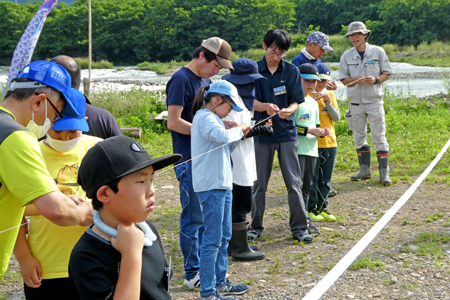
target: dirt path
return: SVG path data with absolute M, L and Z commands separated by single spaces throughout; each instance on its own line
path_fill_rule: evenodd
M 229 262 L 229 275 L 232 282 L 243 282 L 250 285 L 249 292 L 236 298 L 243 299 L 301 299 L 353 246 L 394 203 L 410 187 L 411 183 L 403 181 L 389 187 L 380 187 L 378 177 L 362 183 L 353 183 L 347 180 L 332 183 L 338 191 L 338 195 L 330 200 L 329 210 L 339 217 L 338 223 L 314 223 L 322 229 L 322 234 L 317 237 L 312 245 L 302 245 L 291 240 L 288 222 L 289 215 L 286 190 L 279 171 L 274 171 L 270 182 L 265 219 L 263 237 L 255 243 L 259 249 L 267 254 L 266 259 L 255 262 Z M 446 242 L 447 238 L 434 242 L 438 237 L 450 237 L 449 206 L 447 200 L 450 189 L 447 185 L 425 182 L 380 234 L 362 254 L 378 265 L 372 268 L 366 262 L 361 269 L 347 270 L 321 299 L 450 299 L 449 269 L 450 247 Z M 171 256 L 175 268 L 171 291 L 173 299 L 199 299 L 199 292 L 184 290 L 181 284 L 184 272 L 178 237 L 179 207 L 178 185 L 173 175 L 165 174 L 156 178 L 157 192 L 157 206 L 151 218 L 157 226 L 165 247 L 166 257 Z M 11 268 L 0 288 L 0 296 L 7 293 L 18 296 L 10 299 L 21 299 L 20 292 L 22 285 L 16 262 L 12 259 Z

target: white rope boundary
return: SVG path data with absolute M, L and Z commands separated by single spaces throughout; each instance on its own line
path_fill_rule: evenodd
M 326 275 L 326 276 L 311 289 L 308 294 L 303 297 L 302 300 L 318 300 L 339 278 L 380 232 L 400 209 L 409 199 L 439 161 L 450 146 L 450 139 L 449 139 L 438 155 L 414 183 L 385 214 L 361 239 Z

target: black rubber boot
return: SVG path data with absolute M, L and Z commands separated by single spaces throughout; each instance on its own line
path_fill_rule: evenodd
M 386 186 L 392 184 L 392 182 L 389 177 L 389 171 L 388 160 L 389 152 L 387 151 L 377 151 L 378 162 L 379 164 L 379 169 L 380 179 L 382 183 L 382 185 Z
M 371 178 L 370 167 L 371 157 L 370 150 L 371 150 L 370 146 L 366 146 L 359 149 L 357 149 L 358 158 L 360 166 L 360 170 L 358 174 L 354 176 L 350 176 L 352 181 L 356 181 L 363 180 Z
M 265 253 L 253 251 L 248 244 L 247 234 L 248 222 L 241 222 L 239 223 L 232 223 L 232 237 L 229 243 L 227 252 L 230 253 L 233 261 L 251 261 L 260 260 L 266 257 Z

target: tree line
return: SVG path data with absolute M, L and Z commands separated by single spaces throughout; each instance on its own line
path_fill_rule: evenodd
M 275 27 L 282 28 L 296 36 L 306 37 L 305 33 L 311 25 L 328 34 L 337 34 L 346 30 L 346 25 L 353 21 L 363 21 L 374 33 L 370 41 L 377 44 L 392 43 L 402 45 L 417 45 L 424 41 L 430 42 L 435 40 L 448 41 L 450 37 L 450 0 L 247 0 L 92 0 L 93 48 L 93 59 L 98 60 L 105 59 L 113 62 L 134 63 L 145 61 L 189 60 L 194 49 L 200 44 L 201 40 L 213 36 L 220 36 L 229 42 L 234 50 L 244 51 L 261 46 L 263 35 L 270 29 Z M 35 51 L 35 58 L 45 59 L 62 53 L 73 56 L 88 56 L 88 0 L 77 0 L 71 5 L 60 3 L 55 7 L 48 17 Z M 41 2 L 31 2 L 23 4 L 1 1 L 0 12 L 4 20 L 0 24 L 0 57 L 11 57 L 18 42 L 28 23 L 40 7 Z

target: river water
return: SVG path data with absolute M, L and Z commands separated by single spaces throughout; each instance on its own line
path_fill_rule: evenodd
M 119 71 L 116 69 L 96 69 L 91 71 L 91 78 L 92 82 L 91 87 L 92 92 L 98 91 L 104 89 L 126 90 L 138 86 L 148 90 L 156 90 L 165 89 L 165 85 L 171 76 L 160 75 L 152 71 L 144 71 L 136 70 L 136 66 L 125 67 Z M 392 78 L 384 83 L 386 89 L 391 93 L 397 94 L 420 96 L 426 96 L 441 93 L 447 93 L 442 79 L 434 78 L 416 78 L 419 74 L 441 72 L 450 72 L 450 68 L 441 68 L 421 66 L 416 66 L 405 63 L 391 63 L 394 73 L 405 75 L 410 78 Z M 339 99 L 344 99 L 346 96 L 345 91 L 345 87 L 338 81 L 338 88 L 335 92 Z M 7 70 L 4 68 L 0 70 L 0 86 L 5 86 L 7 78 Z M 338 71 L 334 69 L 331 73 L 334 80 L 338 79 Z M 82 78 L 88 78 L 88 70 L 82 70 Z M 227 71 L 213 77 L 213 80 L 219 80 Z M 329 63 L 330 66 L 335 66 L 339 63 Z

